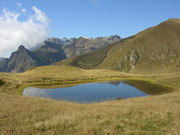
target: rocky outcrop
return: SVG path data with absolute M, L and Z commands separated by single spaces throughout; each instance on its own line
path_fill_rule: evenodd
M 135 67 L 138 62 L 140 57 L 137 51 L 133 51 L 129 53 L 128 53 L 122 57 L 119 57 L 121 58 L 117 61 L 119 69 L 121 69 L 125 71 L 129 71 L 131 68 L 135 68 Z
M 60 61 L 66 58 L 67 58 L 65 53 L 63 49 L 62 48 L 61 42 L 59 43 L 57 42 L 45 41 L 43 45 L 38 49 L 34 51 L 34 54 L 36 54 L 36 56 L 40 59 L 41 63 L 41 65 L 49 65 L 58 61 Z
M 8 63 L 8 58 L 1 58 L 0 61 L 0 71 L 2 72 L 6 72 L 7 67 Z
M 5 59 L 0 61 L 0 71 L 3 72 L 23 72 L 29 69 L 30 68 L 37 66 L 46 65 L 48 65 L 60 60 L 65 59 L 66 57 L 64 54 L 62 49 L 56 45 L 48 43 L 46 44 L 34 52 L 27 50 L 23 45 L 19 46 L 18 50 L 12 53 L 9 59 Z
M 29 69 L 30 68 L 37 66 L 49 65 L 67 58 L 68 57 L 73 57 L 91 52 L 100 48 L 103 48 L 121 40 L 122 39 L 118 36 L 110 36 L 112 37 L 108 37 L 94 38 L 96 39 L 82 37 L 75 39 L 77 38 L 71 38 L 69 39 L 65 38 L 61 39 L 57 38 L 49 38 L 49 39 L 45 41 L 37 49 L 37 47 L 32 50 L 31 51 L 26 49 L 23 45 L 19 46 L 18 50 L 12 53 L 9 59 L 0 58 L 0 72 L 23 72 Z
M 107 37 L 89 38 L 85 37 L 75 38 L 66 39 L 68 38 L 59 39 L 55 38 L 48 39 L 48 41 L 54 42 L 60 44 L 65 53 L 68 58 L 77 56 L 91 52 L 96 50 L 102 48 L 106 47 L 112 44 L 120 41 L 122 39 L 118 36 L 117 35 L 113 36 Z
M 32 67 L 36 66 L 41 65 L 41 62 L 39 58 L 32 52 L 28 50 L 22 45 L 21 45 L 16 52 L 13 52 L 8 60 L 6 66 L 7 64 L 6 68 L 4 72 L 22 72 Z

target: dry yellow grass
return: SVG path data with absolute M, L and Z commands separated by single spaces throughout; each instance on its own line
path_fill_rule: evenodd
M 180 131 L 180 110 L 180 92 L 170 94 L 150 97 L 129 99 L 116 101 L 107 102 L 92 104 L 77 104 L 73 103 L 61 102 L 51 100 L 17 96 L 14 95 L 0 94 L 0 134 L 5 135 L 14 135 L 12 134 L 23 135 L 39 134 L 46 135 L 112 135 L 121 135 L 119 134 L 128 135 L 165 135 L 163 134 L 179 135 Z
M 12 74 L 5 73 L 1 73 L 0 76 L 0 80 L 2 80 L 6 82 L 6 84 L 2 87 L 0 87 L 0 91 L 2 92 L 11 93 L 16 93 L 19 88 L 19 87 L 34 84 L 61 84 L 69 82 L 70 83 L 84 82 L 91 81 L 95 81 L 98 79 L 110 78 L 115 77 L 121 77 L 132 76 L 132 75 L 124 73 L 123 73 L 116 71 L 95 69 L 97 70 L 84 70 L 79 68 L 68 66 L 45 66 L 43 67 L 37 67 L 31 70 L 24 73 L 10 73 Z M 136 75 L 135 75 L 133 76 L 138 76 Z
M 179 90 L 173 93 L 162 95 L 149 97 L 137 98 L 91 104 L 80 104 L 57 101 L 52 100 L 29 97 L 18 96 L 17 91 L 19 88 L 28 84 L 50 84 L 55 82 L 60 84 L 67 83 L 73 83 L 91 81 L 101 80 L 129 78 L 154 80 L 162 84 L 167 84 L 175 87 L 180 88 L 180 74 L 159 74 L 155 75 L 129 74 L 108 70 L 84 70 L 68 66 L 49 66 L 45 67 L 38 67 L 25 73 L 17 74 L 12 74 L 0 73 L 0 80 L 6 82 L 0 88 L 0 134 L 5 135 L 15 135 L 13 134 L 22 135 L 32 135 L 36 134 L 43 135 L 93 135 L 117 135 L 121 134 L 126 135 L 162 135 L 166 134 L 179 135 L 180 133 L 180 94 Z
M 43 67 L 37 67 L 31 70 L 24 73 L 0 73 L 0 80 L 2 80 L 6 82 L 6 84 L 1 87 L 0 88 L 0 92 L 11 93 L 15 94 L 19 88 L 19 87 L 28 85 L 39 84 L 46 84 L 50 85 L 51 84 L 55 84 L 78 83 L 92 81 L 102 80 L 121 79 L 126 78 L 143 79 L 147 79 L 154 80 L 163 84 L 166 84 L 171 85 L 175 87 L 180 87 L 180 82 L 179 84 L 180 78 L 180 73 L 172 74 L 150 74 L 146 75 L 142 74 L 132 74 L 115 71 L 106 69 L 102 69 L 86 70 L 70 66 L 45 66 Z

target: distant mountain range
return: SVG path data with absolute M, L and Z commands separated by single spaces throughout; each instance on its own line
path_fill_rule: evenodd
M 29 69 L 30 68 L 37 66 L 49 65 L 67 58 L 75 57 L 80 55 L 95 51 L 96 50 L 109 46 L 114 43 L 118 42 L 122 39 L 118 36 L 116 35 L 114 36 L 107 37 L 89 38 L 83 37 L 77 38 L 73 38 L 69 39 L 65 38 L 61 39 L 57 38 L 50 38 L 47 40 L 41 45 L 38 48 L 31 50 L 26 49 L 23 45 L 19 46 L 18 50 L 12 53 L 10 57 L 11 58 L 0 58 L 0 72 L 23 72 Z
M 0 72 L 23 72 L 31 68 L 36 66 L 49 65 L 54 63 L 59 65 L 63 64 L 67 64 L 85 69 L 108 69 L 117 70 L 122 72 L 137 73 L 148 73 L 152 74 L 167 73 L 173 73 L 180 72 L 180 19 L 170 19 L 154 27 L 149 28 L 135 35 L 125 39 L 122 39 L 118 36 L 104 37 L 94 38 L 81 37 L 77 39 L 75 38 L 68 39 L 66 38 L 61 39 L 57 38 L 51 38 L 47 40 L 41 45 L 37 48 L 32 50 L 27 50 L 24 46 L 20 46 L 17 51 L 12 53 L 11 57 L 8 59 L 4 58 L 0 58 Z
M 180 72 L 180 19 L 171 19 L 162 23 L 157 26 L 147 29 L 133 36 L 116 43 L 114 45 L 77 57 L 70 61 L 69 64 L 75 66 L 86 69 L 100 68 L 107 69 L 117 70 L 125 72 L 138 73 L 161 73 L 176 72 Z

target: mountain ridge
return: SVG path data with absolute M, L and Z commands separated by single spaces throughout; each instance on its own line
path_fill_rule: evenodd
M 120 41 L 121 39 L 119 36 L 115 35 L 116 36 L 104 37 L 92 38 L 88 39 L 83 37 L 77 38 L 73 38 L 69 39 L 65 38 L 61 39 L 57 38 L 50 38 L 43 42 L 40 46 L 30 50 L 26 49 L 25 46 L 21 45 L 19 47 L 16 51 L 12 53 L 9 59 L 1 59 L 0 62 L 0 72 L 23 72 L 33 67 L 38 66 L 50 65 L 56 62 L 63 60 L 67 58 L 75 57 L 86 53 L 94 51 L 100 48 L 103 48 L 107 46 L 110 46 L 112 43 Z
M 154 73 L 175 72 L 179 72 L 180 66 L 180 19 L 170 19 L 164 22 L 163 22 L 156 26 L 147 29 L 131 37 L 114 44 L 106 53 L 106 56 L 98 63 L 95 56 L 102 53 L 101 52 L 107 48 L 100 50 L 96 51 L 96 55 L 91 53 L 87 54 L 82 57 L 80 56 L 76 58 L 70 62 L 71 65 L 86 69 L 98 68 L 101 69 L 109 69 L 116 70 L 124 72 L 141 73 Z M 86 61 L 82 58 L 87 57 Z M 92 67 L 88 65 L 97 65 Z M 99 57 L 103 57 L 100 54 Z

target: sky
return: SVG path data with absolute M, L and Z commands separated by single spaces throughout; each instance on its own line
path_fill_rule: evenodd
M 49 37 L 56 37 L 60 38 L 67 37 L 67 38 L 84 36 L 87 37 L 96 37 L 103 36 L 118 35 L 123 38 L 133 35 L 149 27 L 151 27 L 171 18 L 180 18 L 180 0 L 0 0 L 0 56 L 8 56 L 13 51 L 17 49 L 20 44 L 24 44 L 27 48 L 31 48 L 40 43 L 44 40 Z

